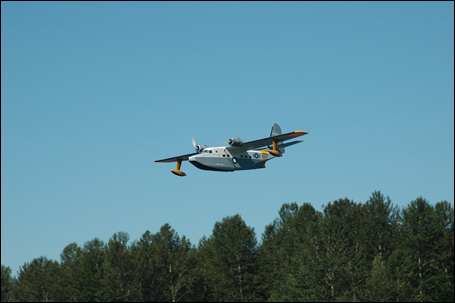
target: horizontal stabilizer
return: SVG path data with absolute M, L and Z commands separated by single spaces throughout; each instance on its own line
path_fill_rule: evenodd
M 302 142 L 304 141 L 299 140 L 297 141 L 295 141 L 287 143 L 280 144 L 279 143 L 278 148 L 283 148 L 297 144 Z

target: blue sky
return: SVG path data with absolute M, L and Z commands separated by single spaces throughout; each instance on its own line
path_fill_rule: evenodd
M 106 241 L 117 231 L 128 232 L 132 240 L 138 240 L 146 230 L 156 233 L 165 222 L 196 245 L 203 236 L 210 236 L 215 222 L 238 213 L 260 238 L 266 225 L 274 220 L 284 202 L 311 203 L 318 210 L 331 201 L 346 197 L 357 202 L 365 202 L 374 190 L 380 190 L 401 208 L 420 195 L 433 203 L 443 200 L 454 201 L 454 2 L 381 2 L 377 3 L 313 2 L 170 3 L 48 2 L 1 2 L 1 261 L 15 272 L 26 262 L 42 255 L 57 260 L 64 247 L 73 242 L 81 245 L 96 237 Z M 267 162 L 267 169 L 229 173 L 201 171 L 184 161 L 182 168 L 188 176 L 180 179 L 169 172 L 175 164 L 154 163 L 155 160 L 194 152 L 189 138 L 194 137 L 198 144 L 216 146 L 234 136 L 249 141 L 269 136 L 272 123 L 278 123 L 284 132 L 299 130 L 308 132 L 304 143 L 288 148 L 284 157 Z

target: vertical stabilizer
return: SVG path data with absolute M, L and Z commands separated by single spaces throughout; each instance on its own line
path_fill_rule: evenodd
M 275 123 L 272 127 L 271 133 L 270 136 L 271 137 L 279 135 L 283 134 L 282 133 L 281 129 L 279 125 Z
M 271 133 L 270 136 L 271 137 L 277 136 L 282 134 L 282 133 L 281 129 L 279 125 L 275 123 L 272 127 Z M 282 144 L 283 143 L 279 143 L 277 146 L 277 151 L 279 151 L 282 155 L 285 151 L 284 147 L 281 147 L 280 149 L 280 144 Z M 273 147 L 271 146 L 268 147 L 271 149 L 273 149 Z

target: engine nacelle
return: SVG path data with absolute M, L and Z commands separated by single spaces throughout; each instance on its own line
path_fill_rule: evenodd
M 196 145 L 195 150 L 196 148 L 197 153 L 201 153 L 207 148 L 209 147 L 205 145 Z
M 243 146 L 244 142 L 241 139 L 237 138 L 230 138 L 228 142 L 230 146 Z

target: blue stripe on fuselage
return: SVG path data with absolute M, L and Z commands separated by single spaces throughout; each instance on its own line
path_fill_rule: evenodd
M 204 154 L 199 154 L 201 155 L 196 155 L 189 158 L 190 163 L 199 168 L 204 170 L 223 171 L 247 170 L 252 169 L 264 168 L 262 159 L 249 159 L 237 157 L 214 157 L 210 155 Z

